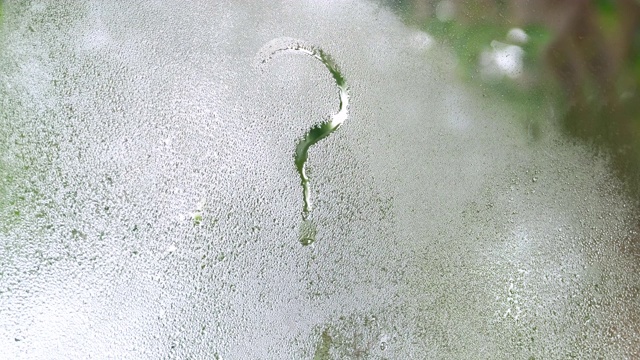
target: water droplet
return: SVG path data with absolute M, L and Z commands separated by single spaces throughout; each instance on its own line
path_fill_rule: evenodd
M 312 244 L 316 239 L 316 233 L 317 231 L 314 223 L 309 220 L 304 220 L 301 224 L 300 229 L 300 233 L 299 240 L 302 245 L 305 246 Z

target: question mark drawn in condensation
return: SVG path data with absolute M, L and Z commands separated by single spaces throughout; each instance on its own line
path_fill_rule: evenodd
M 305 171 L 305 165 L 308 158 L 308 151 L 310 147 L 319 141 L 327 137 L 341 126 L 348 117 L 349 105 L 349 99 L 348 88 L 345 80 L 332 58 L 325 52 L 321 49 L 307 44 L 300 40 L 289 38 L 281 38 L 270 41 L 259 51 L 259 59 L 263 65 L 278 53 L 287 51 L 299 53 L 310 56 L 320 61 L 329 71 L 334 79 L 339 90 L 339 111 L 331 117 L 331 119 L 313 126 L 299 141 L 296 146 L 294 157 L 294 162 L 300 176 L 303 193 L 304 204 L 302 214 L 303 220 L 307 221 L 312 205 L 310 197 L 310 183 Z M 301 241 L 305 246 L 314 241 L 313 236 L 301 239 Z

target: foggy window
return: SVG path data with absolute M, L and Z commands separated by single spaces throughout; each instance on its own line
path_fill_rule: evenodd
M 570 61 L 596 52 L 580 51 L 558 33 L 569 5 L 542 5 L 529 11 L 523 1 L 466 10 L 462 1 L 3 1 L 0 31 L 0 359 L 464 359 L 633 358 L 640 356 L 638 212 L 632 175 L 625 175 L 616 149 L 602 142 L 598 125 L 570 120 L 586 118 L 604 93 L 604 68 L 582 73 L 565 70 L 589 68 Z M 638 104 L 634 76 L 621 76 L 611 100 Z M 541 18 L 544 13 L 558 14 L 546 25 Z M 552 85 L 542 82 L 544 76 L 559 80 Z M 599 44 L 595 39 L 584 46 L 591 50 Z

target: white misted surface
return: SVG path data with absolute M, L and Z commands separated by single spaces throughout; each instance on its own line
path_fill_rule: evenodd
M 507 103 L 483 95 L 456 80 L 452 58 L 427 35 L 418 36 L 385 8 L 362 0 L 282 2 L 192 1 L 107 1 L 5 2 L 0 47 L 0 357 L 10 359 L 74 358 L 121 359 L 201 358 L 224 359 L 459 359 L 636 358 L 640 351 L 637 211 L 609 170 L 607 160 L 557 134 L 551 126 L 543 127 L 541 139 L 533 140 Z M 304 248 L 297 240 L 303 198 L 292 155 L 297 141 L 313 125 L 336 113 L 336 84 L 322 64 L 306 56 L 277 56 L 262 71 L 255 67 L 256 52 L 266 43 L 281 36 L 302 39 L 332 55 L 350 86 L 350 112 L 341 129 L 310 148 L 308 165 L 317 231 L 315 244 Z

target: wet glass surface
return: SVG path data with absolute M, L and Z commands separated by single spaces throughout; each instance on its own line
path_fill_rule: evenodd
M 572 27 L 561 37 L 562 15 L 545 25 L 536 13 L 583 14 L 571 7 L 526 9 L 518 0 L 502 6 L 465 9 L 459 1 L 432 2 L 347 0 L 286 2 L 60 1 L 2 2 L 0 35 L 0 348 L 5 358 L 150 358 L 276 359 L 633 358 L 640 356 L 638 219 L 634 98 L 638 97 L 632 55 L 599 81 L 583 54 L 596 54 L 600 42 L 593 40 L 589 51 L 575 44 Z M 626 2 L 615 8 L 581 9 L 606 24 Z M 618 125 L 601 125 L 607 115 Z

